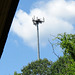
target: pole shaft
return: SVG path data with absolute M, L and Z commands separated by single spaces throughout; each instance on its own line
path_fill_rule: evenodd
M 39 46 L 39 27 L 37 23 L 37 43 L 38 55 L 38 61 L 40 59 L 40 55 Z

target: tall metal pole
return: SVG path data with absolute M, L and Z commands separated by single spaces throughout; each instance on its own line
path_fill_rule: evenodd
M 35 21 L 35 17 L 33 18 L 32 19 L 33 23 L 36 27 L 37 25 L 37 44 L 38 56 L 38 60 L 40 60 L 40 56 L 39 43 L 39 23 L 45 22 L 44 21 L 44 17 L 42 22 L 39 18 L 38 20 L 38 16 L 36 20 Z
M 40 60 L 40 53 L 39 48 L 40 50 L 39 45 L 39 27 L 37 23 L 37 42 L 38 54 L 38 60 Z

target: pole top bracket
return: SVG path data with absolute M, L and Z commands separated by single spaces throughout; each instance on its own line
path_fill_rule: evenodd
M 34 25 L 39 25 L 37 24 L 41 23 L 45 22 L 45 20 L 43 16 L 43 20 L 42 20 L 37 17 L 36 18 L 35 20 L 35 15 L 32 19 Z

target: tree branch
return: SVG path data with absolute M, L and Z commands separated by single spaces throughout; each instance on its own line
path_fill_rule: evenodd
M 54 55 L 55 54 L 59 59 L 59 56 L 55 53 L 53 44 L 51 43 L 49 39 L 48 40 L 52 47 Z

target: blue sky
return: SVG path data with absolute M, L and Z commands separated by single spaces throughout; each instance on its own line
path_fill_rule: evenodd
M 0 75 L 13 75 L 16 70 L 19 74 L 21 71 L 21 69 L 29 63 L 33 61 L 37 60 L 37 45 L 36 32 L 36 28 L 33 24 L 32 22 L 32 18 L 35 14 L 36 18 L 37 16 L 42 19 L 42 17 L 45 17 L 45 23 L 44 23 L 41 25 L 39 25 L 39 30 L 40 34 L 39 32 L 40 38 L 40 53 L 41 59 L 46 58 L 49 60 L 54 61 L 58 60 L 57 59 L 57 58 L 53 53 L 51 46 L 48 41 L 48 37 L 51 40 L 52 37 L 49 35 L 51 34 L 55 36 L 57 35 L 55 34 L 67 32 L 68 33 L 75 33 L 74 30 L 75 21 L 74 23 L 75 15 L 75 1 L 71 0 L 67 1 L 63 0 L 59 1 L 61 0 L 29 0 L 31 1 L 25 0 L 20 0 L 18 7 L 16 11 L 15 17 L 14 17 L 10 31 L 8 35 L 8 36 L 4 50 L 3 54 L 0 60 Z M 63 55 L 61 50 L 58 46 L 55 50 L 57 54 L 62 56 Z

